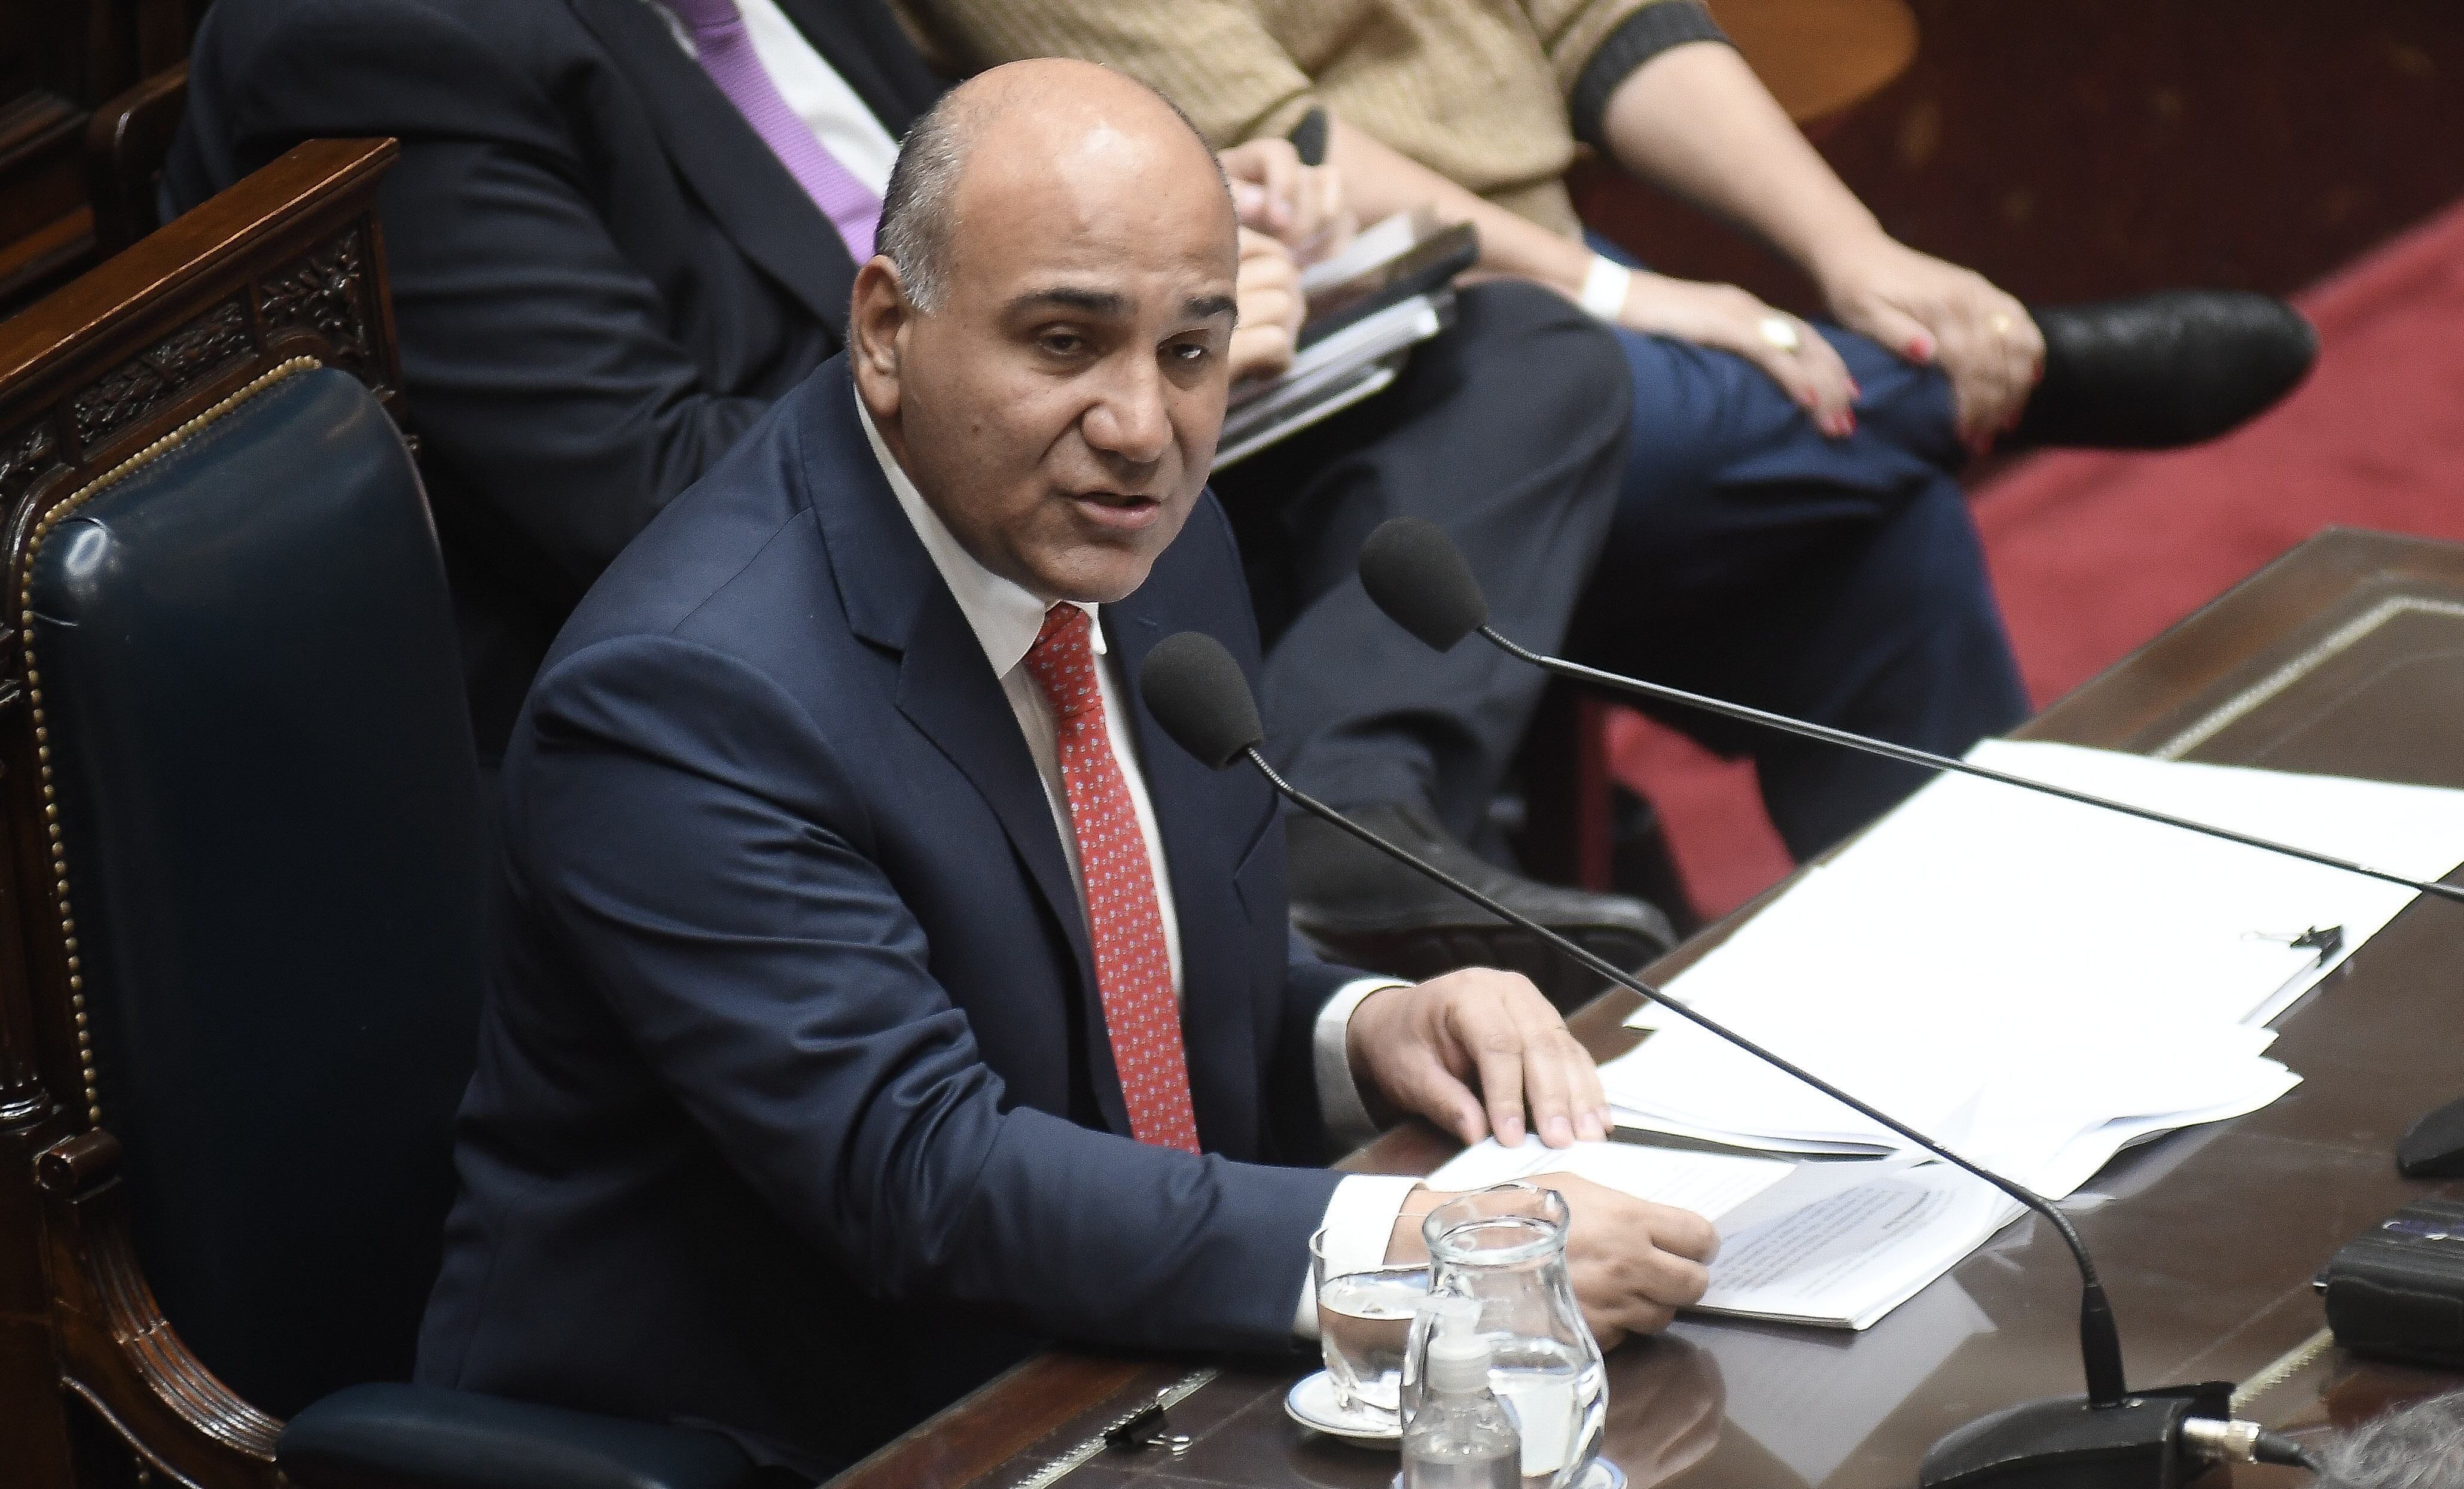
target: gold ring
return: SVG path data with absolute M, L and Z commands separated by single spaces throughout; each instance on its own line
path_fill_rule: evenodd
M 1801 348 L 1802 339 L 1794 322 L 1786 316 L 1773 315 L 1763 318 L 1757 322 L 1756 331 L 1760 338 L 1774 348 L 1786 352 L 1794 352 Z

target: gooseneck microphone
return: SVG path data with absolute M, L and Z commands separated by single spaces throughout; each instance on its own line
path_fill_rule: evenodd
M 1167 637 L 1149 654 L 1138 681 L 1147 708 L 1174 741 L 1210 768 L 1222 769 L 1244 758 L 1283 798 L 1539 940 L 1575 963 L 1796 1078 L 1954 1167 L 1992 1186 L 2048 1222 L 2071 1253 L 2081 1278 L 2080 1340 L 2086 1395 L 2032 1402 L 1989 1415 L 1947 1437 L 1928 1454 L 1919 1481 L 1927 1489 L 1979 1489 L 1991 1484 L 2059 1483 L 2079 1489 L 2170 1489 L 2189 1460 L 2213 1456 L 2213 1428 L 2230 1421 L 2230 1384 L 2217 1383 L 2134 1393 L 2126 1386 L 2117 1325 L 2091 1256 L 2067 1216 L 2033 1189 L 1978 1165 L 1536 922 L 1355 823 L 1286 781 L 1260 753 L 1265 732 L 1249 686 L 1236 660 L 1211 636 L 1186 631 Z M 2185 1425 L 2194 1420 L 2210 1426 L 2186 1437 Z
M 1475 632 L 1504 652 L 1551 673 L 1591 686 L 1672 703 L 1928 768 L 1976 777 L 2274 853 L 2463 902 L 2464 886 L 2418 879 L 2333 856 L 2020 776 L 1958 759 L 1576 663 L 1528 649 L 1488 626 L 1485 596 L 1460 550 L 1442 530 L 1419 518 L 1396 518 L 1375 528 L 1362 548 L 1357 567 L 1365 588 L 1379 609 L 1425 644 L 1442 653 Z

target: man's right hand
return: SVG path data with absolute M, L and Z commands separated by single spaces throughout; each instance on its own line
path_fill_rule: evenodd
M 1613 1348 L 1629 1332 L 1657 1333 L 1672 1322 L 1677 1310 L 1700 1300 L 1708 1288 L 1708 1264 L 1717 1254 L 1720 1239 L 1711 1222 L 1691 1211 L 1645 1201 L 1571 1174 L 1538 1175 L 1533 1182 L 1559 1190 L 1572 1212 L 1567 1256 L 1572 1282 L 1586 1320 L 1603 1349 Z
M 1587 1322 L 1603 1350 L 1612 1349 L 1630 1333 L 1656 1333 L 1669 1326 L 1678 1309 L 1698 1301 L 1708 1288 L 1708 1266 L 1720 1244 L 1712 1223 L 1690 1211 L 1645 1201 L 1569 1173 L 1536 1174 L 1529 1183 L 1559 1191 L 1572 1212 L 1567 1250 L 1570 1278 Z M 1426 1255 L 1419 1225 L 1427 1212 L 1458 1195 L 1423 1189 L 1410 1195 L 1398 1219 L 1387 1253 L 1389 1261 L 1418 1260 Z

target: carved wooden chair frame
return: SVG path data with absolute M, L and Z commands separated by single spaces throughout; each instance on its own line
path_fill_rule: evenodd
M 68 1489 L 155 1478 L 201 1489 L 280 1484 L 273 1451 L 280 1424 L 232 1393 L 187 1350 L 162 1317 L 135 1255 L 119 1186 L 120 1146 L 98 1097 L 74 922 L 57 858 L 34 707 L 37 686 L 15 603 L 0 611 L 0 1448 L 29 1489 Z M 47 518 L 99 478 L 176 437 L 181 428 L 291 358 L 306 356 L 356 374 L 401 421 L 400 371 L 373 190 L 397 149 L 391 140 L 311 141 L 0 326 L 0 507 L 9 597 L 20 596 Z

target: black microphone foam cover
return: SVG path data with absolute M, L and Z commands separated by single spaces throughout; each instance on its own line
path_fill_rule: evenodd
M 1218 640 L 1199 632 L 1179 632 L 1156 644 L 1142 665 L 1138 687 L 1148 707 L 1167 734 L 1185 750 L 1212 768 L 1223 769 L 1263 740 L 1264 734 L 1255 700 L 1238 663 Z
M 1440 652 L 1446 651 L 1487 621 L 1488 613 L 1482 589 L 1459 548 L 1441 529 L 1420 518 L 1401 517 L 1389 520 L 1374 530 L 1361 550 L 1357 566 L 1366 590 L 1380 610 L 1425 644 Z

